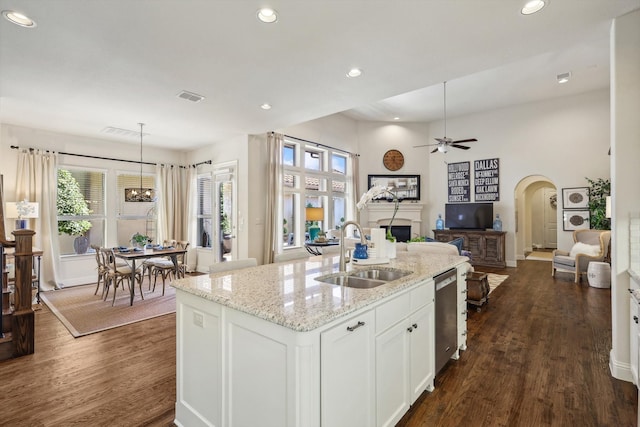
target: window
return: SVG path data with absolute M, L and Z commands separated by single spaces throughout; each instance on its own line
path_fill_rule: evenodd
M 57 214 L 60 251 L 61 255 L 81 254 L 87 252 L 90 244 L 103 245 L 105 237 L 105 172 L 67 168 L 62 168 L 57 170 Z
M 117 244 L 120 246 L 131 246 L 130 240 L 132 236 L 137 233 L 148 236 L 152 242 L 161 243 L 156 241 L 157 231 L 157 223 L 156 202 L 126 201 L 125 193 L 125 189 L 130 188 L 141 188 L 140 174 L 122 173 L 117 174 L 116 193 L 118 204 L 117 231 Z M 151 175 L 142 175 L 142 188 L 155 188 L 155 177 Z
M 209 248 L 212 247 L 213 225 L 213 187 L 212 189 L 213 182 L 211 174 L 198 175 L 197 182 L 197 196 L 198 200 L 197 209 L 197 246 Z
M 337 228 L 343 223 L 347 210 L 348 193 L 347 178 L 347 156 L 339 152 L 335 152 L 328 148 L 320 148 L 314 144 L 301 142 L 285 139 L 282 155 L 283 171 L 283 204 L 282 208 L 283 216 L 283 247 L 303 246 L 305 240 L 309 238 L 308 231 L 312 225 L 317 225 L 324 231 Z M 323 220 L 307 220 L 305 215 L 307 207 L 323 208 Z

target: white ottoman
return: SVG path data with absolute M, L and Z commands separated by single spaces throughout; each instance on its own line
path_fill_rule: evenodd
M 610 265 L 605 262 L 590 262 L 588 266 L 587 272 L 588 282 L 591 287 L 602 288 L 610 288 L 611 284 L 611 272 Z

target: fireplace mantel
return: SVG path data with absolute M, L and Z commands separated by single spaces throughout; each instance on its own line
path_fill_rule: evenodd
M 421 228 L 423 204 L 414 203 L 404 202 L 399 204 L 399 208 L 392 225 L 411 225 L 411 235 L 421 235 Z M 388 225 L 393 215 L 394 203 L 386 202 L 380 202 L 378 203 L 371 203 L 367 205 L 368 217 L 368 227 L 373 228 L 385 225 Z

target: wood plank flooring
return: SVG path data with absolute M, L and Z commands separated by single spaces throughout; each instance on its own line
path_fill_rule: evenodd
M 510 275 L 509 279 L 493 292 L 489 304 L 481 312 L 469 311 L 468 350 L 462 353 L 459 361 L 449 363 L 437 378 L 434 393 L 424 393 L 399 424 L 404 427 L 441 426 L 636 426 L 637 391 L 632 384 L 613 379 L 609 374 L 608 360 L 611 344 L 610 317 L 610 291 L 574 284 L 570 275 L 551 278 L 549 262 L 521 261 L 516 269 L 499 270 L 483 268 L 476 269 Z M 46 307 L 36 313 L 36 354 L 0 363 L 0 426 L 171 426 L 174 416 L 175 390 L 175 315 L 170 315 L 75 339 Z

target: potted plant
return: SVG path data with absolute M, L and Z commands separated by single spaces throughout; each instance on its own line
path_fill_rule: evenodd
M 132 246 L 139 248 L 144 248 L 147 244 L 151 242 L 151 239 L 146 235 L 137 232 L 132 236 L 131 241 Z
M 606 217 L 606 197 L 610 195 L 610 180 L 598 178 L 595 181 L 585 177 L 589 184 L 589 199 L 590 221 L 590 228 L 600 230 L 610 230 L 610 219 Z
M 72 172 L 60 168 L 57 175 L 57 190 L 58 194 L 56 203 L 58 216 L 75 216 L 88 215 L 91 213 L 81 191 L 78 183 L 71 173 Z M 58 230 L 59 234 L 65 234 L 76 237 L 73 244 L 76 254 L 85 254 L 89 246 L 89 240 L 87 234 L 92 227 L 92 223 L 86 220 L 62 220 L 58 222 Z

